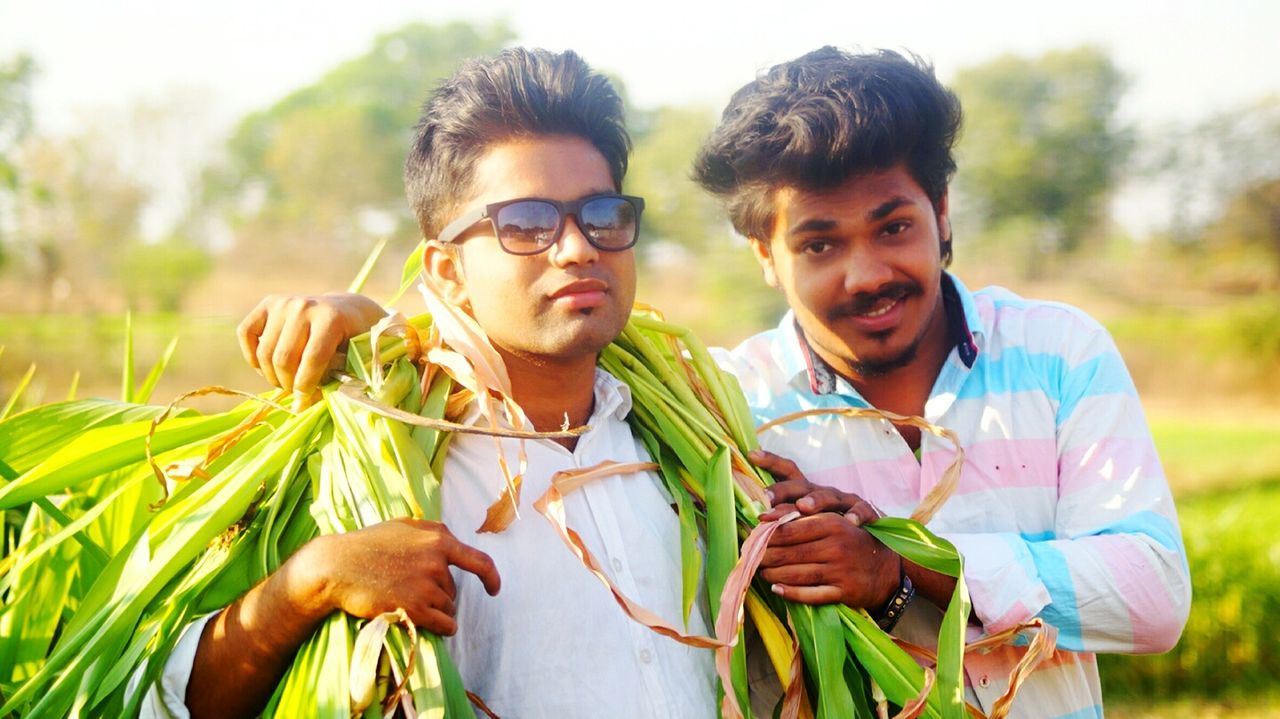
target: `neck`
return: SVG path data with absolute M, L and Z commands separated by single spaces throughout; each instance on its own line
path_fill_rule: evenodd
M 514 353 L 498 346 L 497 351 L 502 355 L 512 384 L 513 398 L 533 424 L 535 430 L 543 432 L 561 430 L 567 421 L 570 428 L 586 424 L 594 407 L 595 354 L 567 359 L 551 358 Z M 572 439 L 558 439 L 557 442 L 572 449 L 576 442 Z

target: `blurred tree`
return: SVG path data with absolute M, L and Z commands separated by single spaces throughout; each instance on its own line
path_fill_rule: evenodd
M 39 137 L 25 143 L 16 163 L 22 179 L 17 190 L 17 244 L 32 269 L 32 276 L 39 288 L 39 308 L 46 311 L 74 294 L 90 306 L 97 304 L 101 281 L 111 279 L 111 255 L 122 244 L 138 238 L 140 215 L 147 198 L 145 189 L 122 169 L 116 159 L 107 153 L 108 141 L 90 132 L 64 141 Z
M 1280 143 L 1280 96 L 1271 96 L 1220 112 L 1187 129 L 1168 129 L 1160 138 L 1148 173 L 1154 181 L 1167 183 L 1172 195 L 1169 236 L 1176 249 L 1210 262 L 1215 270 L 1215 284 L 1221 289 L 1252 290 L 1269 285 L 1280 288 L 1280 155 L 1274 150 Z
M 1039 238 L 1029 243 L 1031 270 L 1038 265 L 1035 255 L 1053 252 L 1066 254 L 1075 251 L 1099 219 L 1132 145 L 1132 130 L 1118 125 L 1114 114 L 1127 82 L 1105 52 L 1087 45 L 1073 50 L 1050 52 L 1034 60 L 1010 55 L 958 72 L 953 86 L 965 108 L 965 125 L 959 148 L 957 184 L 966 198 L 973 200 L 986 230 L 997 230 L 1002 223 L 1031 221 L 1042 227 Z
M 673 245 L 695 253 L 727 237 L 728 224 L 714 199 L 699 189 L 690 177 L 691 163 L 697 149 L 713 127 L 716 116 L 707 108 L 664 106 L 652 111 L 632 113 L 634 127 L 641 129 L 635 133 L 635 147 L 627 180 L 627 190 L 646 199 L 644 222 L 646 256 L 671 252 Z
M 239 236 L 238 250 L 260 259 L 295 262 L 306 257 L 331 256 L 349 265 L 351 259 L 363 256 L 376 235 L 414 227 L 404 200 L 401 176 L 404 157 L 423 100 L 438 81 L 452 72 L 463 58 L 496 52 L 515 37 L 504 22 L 481 27 L 458 23 L 441 26 L 414 24 L 377 38 L 369 53 L 335 67 L 314 84 L 295 91 L 271 107 L 243 118 L 228 145 L 230 159 L 225 166 L 206 174 L 206 202 L 229 212 Z
M 32 129 L 31 95 L 31 83 L 36 69 L 33 61 L 28 55 L 20 55 L 14 59 L 0 64 L 0 269 L 4 268 L 8 256 L 6 234 L 14 222 L 14 194 L 18 188 L 19 178 L 16 157 L 17 150 Z
M 174 234 L 159 243 L 133 242 L 120 249 L 115 258 L 115 266 L 128 306 L 134 309 L 149 309 L 162 312 L 176 312 L 182 309 L 182 302 L 192 288 L 207 276 L 212 269 L 212 259 L 205 249 L 184 235 Z

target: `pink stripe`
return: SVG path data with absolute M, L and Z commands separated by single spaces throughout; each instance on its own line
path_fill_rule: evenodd
M 1093 443 L 1086 447 L 1067 450 L 1061 460 L 1061 474 L 1065 481 L 1061 487 L 1061 496 L 1065 497 L 1074 493 L 1112 482 L 1125 482 L 1132 477 L 1162 476 L 1158 458 L 1150 441 L 1118 437 L 1112 437 Z
M 892 513 L 890 508 L 913 507 L 919 502 L 920 468 L 911 456 L 902 456 L 897 458 L 867 461 L 825 469 L 811 473 L 808 478 L 816 484 L 833 487 L 845 492 L 851 492 L 874 503 L 884 511 Z
M 1136 653 L 1164 652 L 1171 648 L 1180 634 L 1182 623 L 1176 620 L 1180 612 L 1174 605 L 1164 578 L 1153 568 L 1153 560 L 1132 555 L 1143 551 L 1124 538 L 1124 546 L 1110 542 L 1101 556 L 1116 586 L 1116 594 L 1126 600 L 1132 632 L 1132 651 Z
M 1015 602 L 1006 612 L 992 622 L 983 623 L 986 631 L 993 634 L 1017 625 L 1030 619 L 1034 616 L 1033 612 L 1021 602 Z M 981 602 L 983 606 L 990 606 L 990 602 L 998 601 L 997 597 L 980 596 L 981 592 L 975 592 L 971 589 L 972 604 L 977 605 Z
M 1055 439 L 1040 439 L 994 440 L 975 443 L 965 449 L 965 463 L 957 493 L 961 494 L 1005 488 L 1030 488 L 1053 487 L 1057 486 L 1057 464 Z M 928 476 L 939 477 L 953 459 L 953 451 L 948 449 L 926 452 L 922 460 Z

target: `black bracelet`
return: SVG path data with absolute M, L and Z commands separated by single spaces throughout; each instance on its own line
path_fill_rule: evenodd
M 875 617 L 876 624 L 884 631 L 888 632 L 892 630 L 901 618 L 907 607 L 915 596 L 915 587 L 903 568 L 901 572 L 900 586 L 881 610 Z

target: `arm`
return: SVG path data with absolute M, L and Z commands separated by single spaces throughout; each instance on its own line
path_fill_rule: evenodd
M 302 397 L 309 397 L 319 384 L 339 349 L 346 341 L 367 331 L 388 312 L 368 297 L 351 293 L 329 293 L 316 296 L 288 295 L 272 295 L 265 298 L 244 318 L 236 330 L 245 361 L 258 370 L 270 384 L 289 390 Z
M 1065 353 L 1062 371 L 1048 383 L 1056 400 L 1058 499 L 1052 537 L 1030 537 L 1009 533 L 947 534 L 966 559 L 965 574 L 976 612 L 988 631 L 1000 631 L 1037 616 L 1059 628 L 1058 646 L 1067 650 L 1121 653 L 1166 652 L 1177 642 L 1190 607 L 1190 581 L 1174 505 L 1131 379 L 1108 334 L 1097 326 L 1085 337 L 1076 334 L 1076 348 Z
M 186 702 L 192 717 L 251 716 L 262 709 L 298 649 L 326 616 L 338 610 L 366 619 L 402 607 L 415 624 L 435 634 L 450 635 L 456 631 L 453 582 L 448 568 L 453 565 L 477 575 L 491 596 L 498 592 L 500 581 L 490 557 L 458 541 L 442 524 L 418 520 L 392 520 L 349 534 L 321 537 L 305 545 L 277 571 L 207 623 L 200 638 L 186 691 Z

